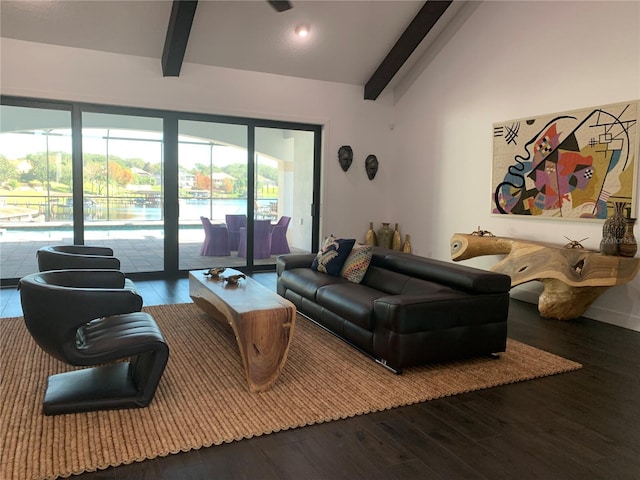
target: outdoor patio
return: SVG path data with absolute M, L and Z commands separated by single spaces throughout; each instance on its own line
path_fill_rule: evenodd
M 158 234 L 148 230 L 137 231 L 118 232 L 120 238 L 95 239 L 85 238 L 85 244 L 111 247 L 121 262 L 121 269 L 126 273 L 164 271 L 164 238 Z M 5 231 L 0 233 L 0 277 L 4 279 L 18 278 L 37 271 L 36 251 L 41 247 L 49 245 L 72 244 L 72 238 L 68 232 L 48 232 L 36 239 L 22 238 L 9 234 Z M 231 256 L 200 256 L 200 250 L 204 236 L 201 230 L 188 230 L 180 232 L 179 268 L 183 270 L 203 269 L 215 266 L 236 267 L 246 265 L 246 259 L 237 256 L 237 252 L 231 252 Z M 270 258 L 255 260 L 254 264 L 259 265 L 274 264 L 276 256 Z

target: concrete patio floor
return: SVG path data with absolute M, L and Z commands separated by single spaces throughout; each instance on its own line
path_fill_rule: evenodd
M 85 244 L 90 245 L 111 247 L 121 262 L 121 268 L 125 273 L 160 272 L 164 270 L 164 238 L 156 232 L 143 230 L 136 231 L 117 232 L 118 238 L 85 238 Z M 37 249 L 49 245 L 73 244 L 72 239 L 68 232 L 58 232 L 52 231 L 33 239 L 26 235 L 22 238 L 4 233 L 0 234 L 0 278 L 5 279 L 19 278 L 38 271 L 36 257 Z M 203 238 L 201 231 L 180 231 L 179 270 L 190 270 L 208 268 L 215 266 L 237 267 L 246 265 L 246 259 L 237 256 L 237 252 L 231 252 L 230 256 L 217 257 L 199 255 Z M 276 255 L 270 258 L 255 260 L 253 264 L 260 265 L 275 264 Z

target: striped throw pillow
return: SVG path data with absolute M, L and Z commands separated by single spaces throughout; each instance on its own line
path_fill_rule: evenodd
M 343 266 L 340 276 L 354 283 L 360 283 L 365 275 L 372 258 L 373 247 L 370 245 L 364 245 L 356 243 L 353 247 Z

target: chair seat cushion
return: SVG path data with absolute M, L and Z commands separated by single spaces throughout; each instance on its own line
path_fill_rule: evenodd
M 153 350 L 155 344 L 164 344 L 164 338 L 153 317 L 145 312 L 136 312 L 105 317 L 93 320 L 78 329 L 76 335 L 76 359 L 79 365 L 94 365 L 101 362 L 107 362 Z

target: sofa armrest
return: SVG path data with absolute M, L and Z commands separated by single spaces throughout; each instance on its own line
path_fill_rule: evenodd
M 509 307 L 509 292 L 478 295 L 470 295 L 463 292 L 450 291 L 426 294 L 410 295 L 392 295 L 379 298 L 374 301 L 374 312 L 376 324 L 376 329 L 390 330 L 398 333 L 411 333 L 425 330 L 425 325 L 429 325 L 429 330 L 436 330 L 449 328 L 456 323 L 458 318 L 475 318 L 479 324 L 488 321 L 506 321 Z
M 283 271 L 296 268 L 310 268 L 317 254 L 309 253 L 311 254 L 286 254 L 278 256 L 277 259 L 276 269 L 278 277 Z

